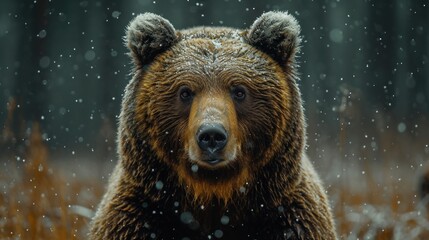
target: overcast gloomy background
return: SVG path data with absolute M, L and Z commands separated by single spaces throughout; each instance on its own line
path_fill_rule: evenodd
M 302 28 L 303 48 L 299 56 L 301 79 L 299 83 L 303 94 L 309 127 L 308 132 L 309 152 L 316 156 L 324 153 L 327 145 L 347 158 L 352 156 L 354 149 L 372 149 L 365 155 L 356 158 L 383 161 L 382 153 L 398 147 L 415 146 L 416 152 L 404 154 L 405 158 L 417 157 L 419 163 L 428 158 L 429 80 L 428 54 L 429 38 L 429 9 L 427 1 L 339 1 L 275 1 L 271 0 L 259 1 L 233 0 L 205 1 L 186 0 L 122 1 L 67 1 L 49 0 L 19 1 L 6 0 L 0 2 L 0 122 L 2 136 L 0 156 L 13 156 L 22 154 L 30 127 L 36 122 L 40 122 L 44 140 L 48 143 L 51 154 L 63 156 L 52 161 L 84 156 L 103 161 L 115 159 L 115 131 L 123 89 L 130 78 L 129 74 L 131 66 L 122 39 L 126 25 L 137 13 L 154 12 L 168 19 L 178 29 L 201 25 L 216 25 L 244 28 L 248 28 L 261 13 L 272 10 L 288 11 L 297 18 Z M 382 147 L 379 139 L 385 139 Z
M 126 55 L 127 50 L 123 45 L 123 38 L 127 24 L 139 13 L 154 12 L 168 19 L 178 29 L 202 25 L 247 28 L 264 12 L 274 10 L 287 11 L 296 17 L 302 28 L 303 46 L 298 58 L 301 79 L 299 83 L 303 96 L 307 122 L 308 154 L 326 187 L 340 239 L 429 239 L 429 212 L 424 209 L 424 203 L 429 204 L 429 197 L 421 201 L 417 183 L 425 169 L 429 170 L 429 1 L 425 0 L 276 0 L 149 0 L 127 1 L 90 0 L 86 1 L 60 0 L 0 0 L 0 239 L 86 239 L 89 222 L 104 192 L 107 180 L 117 159 L 116 150 L 116 130 L 123 90 L 130 78 L 131 61 Z

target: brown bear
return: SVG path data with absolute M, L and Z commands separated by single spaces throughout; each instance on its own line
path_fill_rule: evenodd
M 147 13 L 137 16 L 128 26 L 126 40 L 134 64 L 133 77 L 125 90 L 119 124 L 119 161 L 111 177 L 108 189 L 91 224 L 90 239 L 323 239 L 336 239 L 333 219 L 326 195 L 318 176 L 304 153 L 305 139 L 305 124 L 300 94 L 297 84 L 298 77 L 295 57 L 300 45 L 300 27 L 292 16 L 284 12 L 268 12 L 259 17 L 248 30 L 214 27 L 200 27 L 176 31 L 169 21 L 155 14 Z

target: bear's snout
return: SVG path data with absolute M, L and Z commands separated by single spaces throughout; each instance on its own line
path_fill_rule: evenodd
M 225 147 L 227 143 L 228 139 L 228 135 L 223 125 L 216 123 L 212 124 L 206 123 L 200 126 L 197 132 L 196 137 L 196 141 L 199 147 L 202 151 L 202 160 L 207 162 L 210 164 L 216 164 L 224 160 L 221 157 L 221 152 Z
M 239 154 L 240 144 L 238 140 L 237 121 L 236 112 L 232 100 L 229 96 L 229 93 L 225 91 L 212 92 L 207 89 L 203 89 L 194 97 L 189 115 L 188 126 L 188 130 L 186 136 L 185 148 L 187 151 L 189 159 L 192 163 L 197 163 L 202 167 L 206 167 L 211 169 L 218 168 L 228 165 L 235 160 Z

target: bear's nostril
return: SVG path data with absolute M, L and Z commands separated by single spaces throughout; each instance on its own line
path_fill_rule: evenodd
M 226 131 L 222 125 L 220 124 L 204 124 L 199 128 L 197 136 L 197 142 L 199 146 L 203 151 L 207 151 L 211 154 L 215 153 L 223 149 L 225 146 L 227 142 L 227 135 Z
M 201 139 L 201 141 L 208 142 L 210 141 L 210 135 L 208 134 L 202 134 Z
M 225 135 L 221 134 L 215 134 L 214 139 L 216 141 L 225 141 Z

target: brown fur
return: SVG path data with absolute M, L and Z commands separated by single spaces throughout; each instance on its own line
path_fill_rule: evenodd
M 299 48 L 299 27 L 295 19 L 286 13 L 270 12 L 261 16 L 248 31 L 225 28 L 195 28 L 176 32 L 167 20 L 152 14 L 140 15 L 131 23 L 127 33 L 128 43 L 135 65 L 134 75 L 125 91 L 119 125 L 119 161 L 112 175 L 107 192 L 91 225 L 91 239 L 181 239 L 185 237 L 192 239 L 206 239 L 222 231 L 222 239 L 336 239 L 334 225 L 328 202 L 320 181 L 311 164 L 304 154 L 305 138 L 305 124 L 300 94 L 297 85 L 295 55 Z M 221 154 L 224 161 L 214 166 L 202 161 L 203 156 L 195 138 L 198 128 L 204 123 L 221 124 L 228 134 L 228 140 Z M 180 100 L 179 91 L 183 86 L 188 87 L 195 96 L 189 104 Z M 242 101 L 233 100 L 231 90 L 237 86 L 245 86 L 246 98 Z M 220 223 L 226 214 L 229 218 L 228 223 Z

